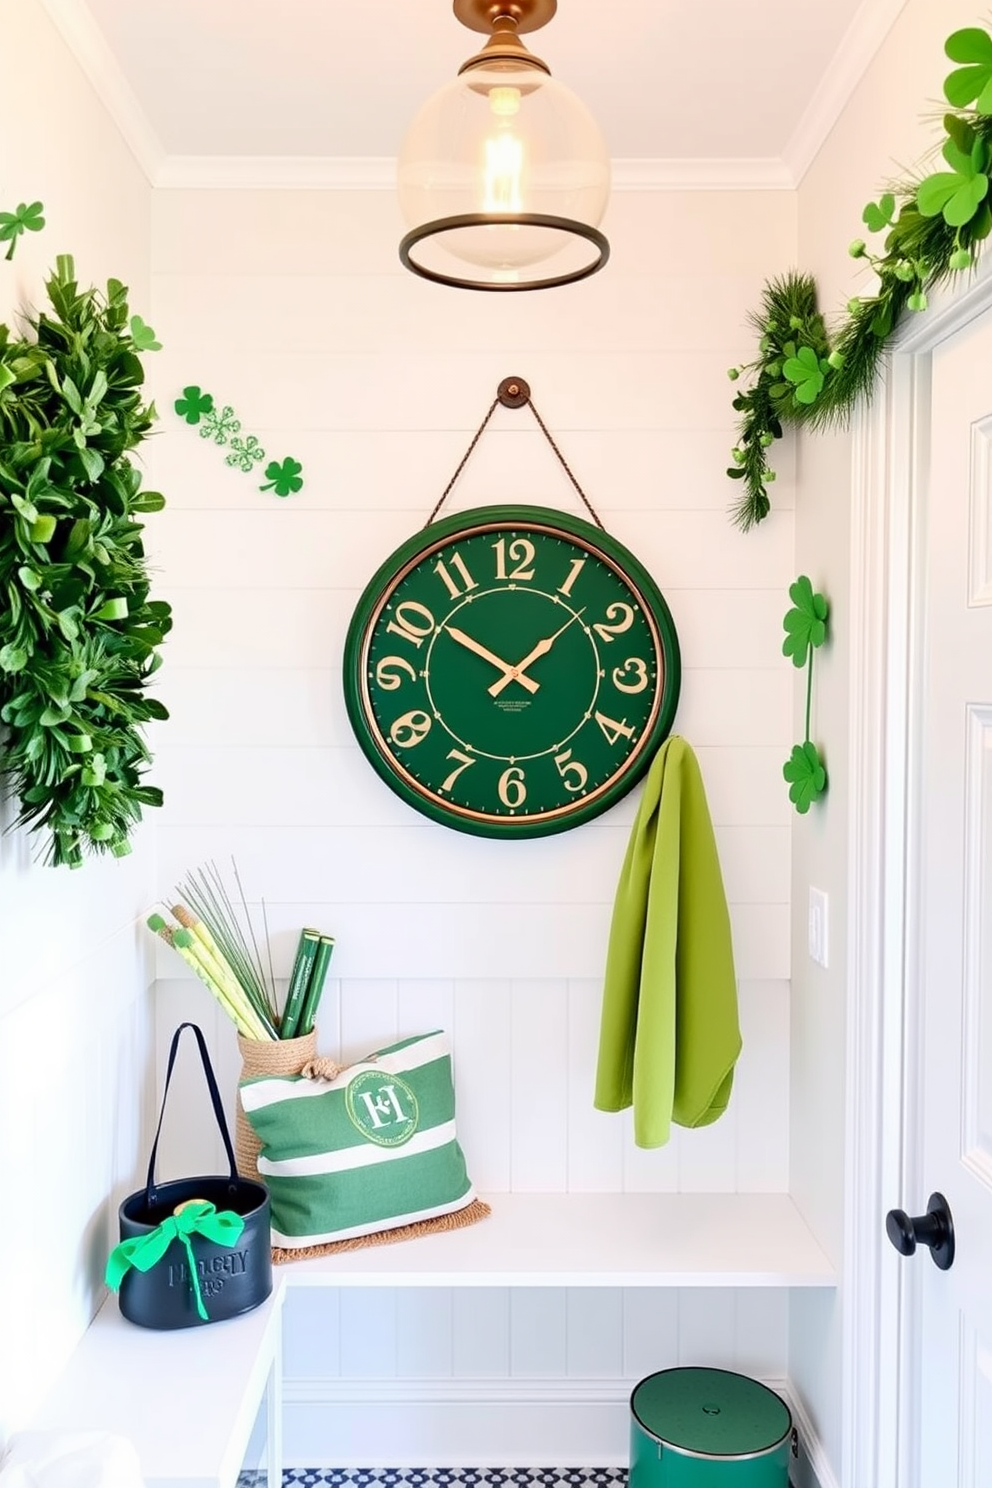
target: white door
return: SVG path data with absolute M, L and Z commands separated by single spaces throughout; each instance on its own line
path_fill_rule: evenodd
M 933 1191 L 947 1197 L 957 1245 L 950 1269 L 938 1269 L 924 1244 L 904 1261 L 910 1346 L 919 1371 L 902 1404 L 912 1417 L 903 1423 L 910 1456 L 901 1478 L 908 1488 L 992 1488 L 992 308 L 957 326 L 932 352 L 929 397 L 924 376 L 918 385 L 917 489 L 923 514 L 916 568 L 917 654 L 914 717 L 910 744 L 907 912 L 907 948 L 910 1067 L 907 1139 L 916 1149 L 905 1166 L 918 1185 L 895 1201 L 912 1217 L 924 1215 Z

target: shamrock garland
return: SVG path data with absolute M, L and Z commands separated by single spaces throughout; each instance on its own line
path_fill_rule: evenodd
M 217 409 L 212 394 L 203 392 L 198 385 L 188 385 L 174 404 L 175 412 L 190 426 L 199 426 L 200 437 L 220 446 L 228 446 L 229 451 L 225 458 L 226 464 L 250 474 L 267 456 L 254 434 L 241 437 L 242 424 L 229 404 Z M 291 457 L 287 457 L 281 462 L 272 460 L 265 468 L 265 482 L 258 488 L 263 491 L 272 491 L 281 498 L 297 493 L 303 488 L 302 463 Z
M 15 212 L 0 212 L 0 242 L 8 242 L 9 246 L 5 256 L 6 262 L 12 259 L 18 237 L 26 231 L 38 232 L 44 228 L 43 204 L 40 200 L 30 204 L 20 203 Z
M 790 758 L 783 767 L 783 776 L 789 784 L 789 796 L 799 814 L 806 814 L 812 804 L 825 793 L 827 786 L 826 769 L 816 747 L 810 740 L 810 725 L 812 690 L 813 651 L 824 643 L 827 633 L 828 603 L 822 594 L 814 593 L 810 579 L 801 574 L 788 590 L 793 605 L 784 618 L 783 624 L 786 634 L 782 647 L 783 654 L 790 657 L 797 668 L 808 666 L 804 742 L 794 746 Z
M 810 276 L 793 272 L 765 284 L 761 308 L 749 318 L 760 336 L 757 359 L 728 371 L 732 381 L 746 376 L 749 386 L 734 397 L 733 407 L 741 416 L 729 477 L 741 483 L 742 493 L 732 508 L 732 520 L 745 531 L 766 518 L 770 509 L 767 487 L 776 478 L 767 454 L 787 423 L 817 428 L 844 422 L 856 404 L 873 393 L 881 360 L 904 313 L 926 311 L 929 292 L 952 274 L 972 267 L 980 243 L 992 232 L 992 34 L 977 27 L 956 31 L 945 42 L 945 53 L 957 66 L 944 81 L 944 95 L 955 112 L 944 115 L 943 161 L 948 168 L 905 183 L 867 204 L 861 217 L 870 234 L 885 233 L 883 253 L 873 256 L 859 237 L 848 248 L 852 258 L 865 260 L 879 277 L 875 293 L 849 300 L 846 317 L 831 334 L 817 305 L 816 285 Z

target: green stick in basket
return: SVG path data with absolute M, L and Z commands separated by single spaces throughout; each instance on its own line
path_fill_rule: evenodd
M 280 1038 L 284 1040 L 297 1035 L 301 1010 L 316 958 L 320 937 L 319 931 L 305 927 L 301 933 L 292 969 L 283 1015 L 280 1026 Z
M 333 937 L 321 934 L 312 972 L 297 1026 L 298 1035 L 309 1034 L 313 1028 L 335 942 Z

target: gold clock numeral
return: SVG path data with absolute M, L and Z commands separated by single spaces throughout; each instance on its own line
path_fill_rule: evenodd
M 533 565 L 536 553 L 535 545 L 528 540 L 521 538 L 512 540 L 508 547 L 505 539 L 501 538 L 492 545 L 496 553 L 496 576 L 499 580 L 522 581 L 532 580 L 536 574 Z M 516 566 L 507 572 L 507 556 Z
M 439 791 L 450 792 L 461 773 L 471 766 L 477 763 L 477 759 L 464 753 L 457 749 L 451 749 L 445 758 L 455 760 L 459 762 L 456 767 L 445 779 L 439 787 Z
M 626 603 L 613 603 L 606 609 L 606 621 L 594 624 L 593 628 L 602 641 L 610 643 L 614 640 L 615 636 L 626 631 L 631 627 L 634 617 L 634 608 Z
M 587 560 L 584 557 L 579 559 L 572 559 L 570 563 L 570 571 L 564 583 L 558 587 L 557 592 L 569 597 L 571 593 L 572 586 L 578 577 Z
M 625 720 L 619 722 L 610 718 L 602 713 L 597 711 L 594 715 L 596 721 L 610 745 L 615 746 L 621 738 L 631 739 L 635 733 L 635 729 L 627 725 Z
M 527 794 L 525 782 L 524 771 L 518 766 L 511 766 L 504 771 L 500 777 L 497 788 L 500 799 L 507 808 L 512 810 L 520 807 L 525 802 Z
M 632 694 L 644 691 L 648 684 L 648 671 L 646 663 L 640 658 L 636 657 L 627 658 L 622 667 L 614 668 L 612 674 L 613 685 L 621 692 Z M 633 681 L 624 680 L 632 670 L 634 674 Z
M 396 634 L 409 641 L 419 649 L 422 645 L 425 638 L 435 630 L 435 621 L 432 613 L 426 606 L 417 601 L 407 600 L 397 606 L 394 619 L 389 622 L 385 628 L 387 632 Z
M 562 779 L 566 789 L 572 793 L 582 791 L 586 786 L 588 779 L 588 769 L 579 761 L 572 758 L 572 750 L 566 750 L 554 756 L 554 763 Z M 572 782 L 569 778 L 570 773 L 574 778 Z
M 389 691 L 396 690 L 402 685 L 403 678 L 398 671 L 406 672 L 412 680 L 416 680 L 417 674 L 415 667 L 406 659 L 398 656 L 387 656 L 382 658 L 376 663 L 375 678 L 377 684 L 381 689 Z
M 478 586 L 477 582 L 472 577 L 459 553 L 455 551 L 450 554 L 448 562 L 452 568 L 456 570 L 463 587 L 459 585 L 449 572 L 444 560 L 440 560 L 434 565 L 434 570 L 442 580 L 452 599 L 457 599 Z
M 413 748 L 423 741 L 431 729 L 432 720 L 428 714 L 422 710 L 413 710 L 396 719 L 391 728 L 389 737 L 391 743 L 401 748 Z

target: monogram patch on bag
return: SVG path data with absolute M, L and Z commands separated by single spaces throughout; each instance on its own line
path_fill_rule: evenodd
M 268 1187 L 272 1210 L 273 1245 L 298 1250 L 450 1217 L 476 1202 L 456 1133 L 454 1088 L 449 1038 L 441 1029 L 374 1051 L 346 1068 L 318 1059 L 309 1073 L 243 1078 L 239 1087 L 244 1112 L 261 1143 L 257 1169 Z
M 382 1146 L 400 1146 L 409 1140 L 418 1129 L 419 1113 L 417 1099 L 411 1087 L 396 1074 L 385 1074 L 378 1070 L 363 1070 L 348 1084 L 345 1097 L 346 1110 L 351 1122 L 366 1139 Z

